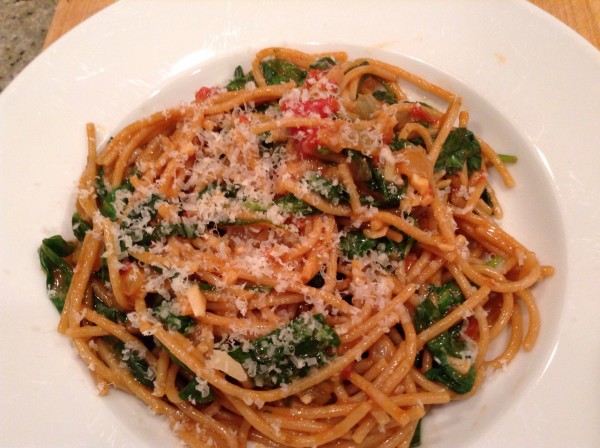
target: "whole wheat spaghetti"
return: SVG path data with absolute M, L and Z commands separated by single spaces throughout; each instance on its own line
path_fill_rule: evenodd
M 309 54 L 281 47 L 259 51 L 248 72 L 239 66 L 226 87 L 200 87 L 193 101 L 127 125 L 97 152 L 94 125 L 88 125 L 88 160 L 80 181 L 73 223 L 74 242 L 56 236 L 44 240 L 39 252 L 51 298 L 61 313 L 59 331 L 70 337 L 103 395 L 113 386 L 137 396 L 154 411 L 168 416 L 173 431 L 190 446 L 244 447 L 251 441 L 270 447 L 404 447 L 420 443 L 420 422 L 431 407 L 473 395 L 491 370 L 505 367 L 521 349 L 532 350 L 541 324 L 532 288 L 554 270 L 539 263 L 534 253 L 502 229 L 495 220 L 503 214 L 488 178 L 488 170 L 496 168 L 507 186 L 515 184 L 501 156 L 468 129 L 470 115 L 462 109 L 461 97 L 397 67 L 371 59 L 348 60 L 346 53 Z M 413 84 L 447 105 L 439 109 L 407 98 L 406 86 Z M 510 336 L 497 357 L 488 355 L 488 347 L 505 332 Z

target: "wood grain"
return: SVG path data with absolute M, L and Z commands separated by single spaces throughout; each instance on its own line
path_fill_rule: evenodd
M 548 12 L 576 31 L 597 48 L 600 49 L 600 0 L 529 0 L 535 5 Z
M 97 12 L 114 3 L 117 0 L 58 0 L 54 16 L 44 42 L 44 49 L 71 29 Z
M 529 0 L 534 4 L 552 15 L 579 33 L 600 51 L 600 0 Z M 58 0 L 55 14 L 46 38 L 44 47 L 48 46 L 62 35 L 81 22 L 107 6 L 113 3 L 117 0 Z

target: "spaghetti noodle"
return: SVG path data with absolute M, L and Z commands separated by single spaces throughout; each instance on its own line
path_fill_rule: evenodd
M 497 169 L 507 187 L 515 184 L 500 155 L 468 129 L 469 114 L 461 109 L 462 98 L 399 68 L 373 59 L 348 60 L 346 53 L 308 54 L 291 49 L 269 48 L 257 53 L 249 73 L 238 67 L 226 87 L 202 87 L 192 102 L 142 119 L 124 128 L 97 154 L 94 125 L 88 125 L 88 161 L 80 181 L 73 228 L 77 241 L 67 242 L 60 235 L 44 240 L 39 252 L 51 298 L 61 314 L 58 330 L 69 337 L 104 395 L 111 385 L 137 396 L 153 410 L 168 417 L 174 432 L 190 446 L 245 447 L 249 441 L 272 447 L 402 447 L 419 444 L 419 423 L 430 407 L 473 395 L 491 370 L 506 366 L 521 349 L 532 350 L 541 323 L 531 288 L 554 270 L 538 263 L 535 254 L 499 227 L 495 219 L 503 214 L 488 178 L 488 169 Z M 448 104 L 444 110 L 409 100 L 404 89 L 411 83 Z M 507 332 L 505 347 L 497 357 L 488 354 L 489 345 Z

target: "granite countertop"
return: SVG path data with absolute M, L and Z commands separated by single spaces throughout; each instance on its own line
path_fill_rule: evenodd
M 26 65 L 40 53 L 55 10 L 57 0 L 0 0 L 0 93 L 11 82 Z

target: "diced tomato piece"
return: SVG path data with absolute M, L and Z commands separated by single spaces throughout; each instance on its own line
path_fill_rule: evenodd
M 353 362 L 344 368 L 340 373 L 340 378 L 343 380 L 347 380 L 354 369 L 355 365 L 355 363 Z
M 319 146 L 318 137 L 318 128 L 310 127 L 301 127 L 297 128 L 294 128 L 290 130 L 294 143 L 294 145 L 297 151 L 306 156 L 313 156 L 317 154 L 317 150 Z
M 338 100 L 334 97 L 328 97 L 324 98 L 316 98 L 305 101 L 293 102 L 284 101 L 281 105 L 281 110 L 284 112 L 291 111 L 295 116 L 306 117 L 316 115 L 321 118 L 326 118 L 339 111 L 340 107 Z M 290 128 L 290 133 L 294 141 L 296 150 L 301 154 L 307 156 L 313 156 L 317 154 L 316 151 L 319 146 L 318 135 L 319 128 L 313 127 Z
M 478 338 L 479 334 L 478 323 L 476 318 L 472 316 L 468 318 L 468 323 L 467 327 L 465 331 L 465 335 L 474 340 L 474 339 Z
M 430 124 L 438 124 L 439 120 L 428 113 L 419 103 L 415 103 L 411 108 L 409 112 L 411 117 L 415 122 L 424 121 Z
M 317 84 L 319 80 L 320 80 L 325 76 L 326 72 L 325 70 L 317 69 L 310 69 L 305 80 L 305 84 L 304 84 L 306 88 L 310 88 Z
M 305 101 L 293 102 L 283 102 L 280 109 L 284 112 L 291 111 L 295 116 L 306 117 L 316 114 L 321 118 L 326 118 L 339 111 L 340 106 L 338 100 L 333 97 L 329 97 L 325 98 L 316 98 Z
M 249 124 L 251 122 L 250 118 L 246 115 L 240 115 L 238 118 L 239 122 L 245 124 Z
M 131 268 L 132 264 L 131 261 L 127 260 L 123 260 L 125 261 L 122 261 L 122 265 L 119 269 L 120 274 L 121 273 L 125 273 L 128 272 Z
M 471 181 L 474 185 L 480 185 L 487 182 L 487 173 L 481 170 L 480 170 L 473 173 Z
M 197 101 L 201 101 L 205 100 L 211 96 L 213 95 L 214 89 L 209 87 L 201 87 L 195 94 L 195 100 Z

